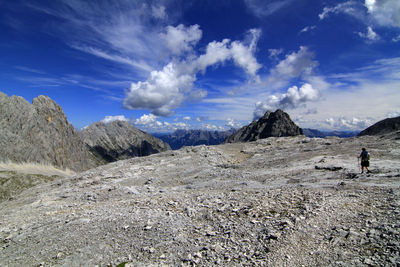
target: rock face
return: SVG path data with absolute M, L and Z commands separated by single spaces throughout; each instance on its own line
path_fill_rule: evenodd
M 34 99 L 31 104 L 21 97 L 17 96 L 8 96 L 0 92 L 0 161 L 27 162 L 31 162 L 45 164 L 50 164 L 62 168 L 68 168 L 76 171 L 80 171 L 88 169 L 97 165 L 95 161 L 91 156 L 75 129 L 68 121 L 61 107 L 48 97 L 41 95 Z
M 302 135 L 302 129 L 297 126 L 290 118 L 288 114 L 279 109 L 274 112 L 267 111 L 264 116 L 259 119 L 258 121 L 254 121 L 250 124 L 240 129 L 234 134 L 228 137 L 225 142 L 227 143 L 244 142 L 248 142 L 269 137 L 280 137 Z
M 378 122 L 359 133 L 359 136 L 370 135 L 380 135 L 389 133 L 400 130 L 400 115 L 399 117 L 393 118 L 388 118 Z
M 101 159 L 107 162 L 111 162 L 123 159 L 140 156 L 146 156 L 152 154 L 157 153 L 171 149 L 169 145 L 161 140 L 139 130 L 128 122 L 124 121 L 113 121 L 113 122 L 106 124 L 102 122 L 97 122 L 87 127 L 80 132 L 81 138 L 87 145 L 92 153 Z
M 175 150 L 180 148 L 184 146 L 211 145 L 217 145 L 223 143 L 227 137 L 233 134 L 235 130 L 223 131 L 215 131 L 193 130 L 178 130 L 173 133 L 169 135 L 161 136 L 160 139 L 169 144 L 171 148 Z

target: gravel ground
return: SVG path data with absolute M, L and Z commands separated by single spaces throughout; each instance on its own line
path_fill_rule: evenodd
M 127 261 L 126 266 L 380 266 L 400 266 L 400 132 L 388 136 L 378 137 L 310 139 L 305 137 L 271 138 L 251 142 L 210 146 L 187 147 L 146 157 L 120 161 L 68 177 L 41 184 L 27 189 L 12 199 L 0 203 L 0 266 L 115 266 Z M 371 154 L 371 174 L 360 174 L 357 157 L 364 145 Z

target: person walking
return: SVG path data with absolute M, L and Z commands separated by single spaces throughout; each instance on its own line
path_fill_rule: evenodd
M 364 173 L 364 167 L 367 171 L 367 173 L 370 173 L 369 167 L 370 163 L 369 164 L 370 159 L 370 155 L 366 148 L 362 148 L 362 150 L 361 154 L 357 157 L 361 159 L 361 173 Z

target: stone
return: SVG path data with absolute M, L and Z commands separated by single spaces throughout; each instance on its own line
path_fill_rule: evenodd
M 263 117 L 258 120 L 253 122 L 247 126 L 241 128 L 235 133 L 227 138 L 225 142 L 227 143 L 244 142 L 248 142 L 266 138 L 270 137 L 274 137 L 293 136 L 302 135 L 302 130 L 291 120 L 289 115 L 281 110 L 279 109 L 274 112 L 267 111 Z
M 75 128 L 69 122 L 61 107 L 48 97 L 42 95 L 34 98 L 31 104 L 21 97 L 17 96 L 13 96 L 9 97 L 1 92 L 0 97 L 0 162 L 12 162 L 23 163 L 27 162 L 31 163 L 48 164 L 64 169 L 68 168 L 75 171 L 82 171 L 99 165 L 99 162 L 90 154 Z
M 135 128 L 133 125 L 125 121 L 114 121 L 110 123 L 97 122 L 85 128 L 79 133 L 82 139 L 92 153 L 94 155 L 100 160 L 107 162 L 113 162 L 118 160 L 131 158 L 134 157 L 145 156 L 169 150 L 171 149 L 169 145 L 161 140 Z

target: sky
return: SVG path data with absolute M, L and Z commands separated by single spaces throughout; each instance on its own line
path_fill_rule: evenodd
M 8 95 L 19 95 L 30 101 L 39 95 L 47 95 L 62 107 L 68 119 L 78 130 L 98 121 L 126 120 L 146 132 L 171 132 L 178 129 L 224 130 L 241 127 L 260 117 L 268 110 L 283 109 L 300 127 L 324 130 L 361 130 L 384 118 L 400 116 L 400 0 L 349 0 L 345 1 L 323 0 L 161 0 L 157 1 L 101 0 L 94 1 L 72 0 L 46 1 L 0 0 L 0 90 Z

